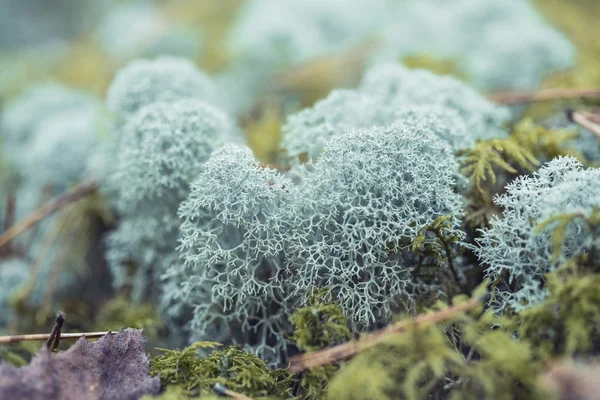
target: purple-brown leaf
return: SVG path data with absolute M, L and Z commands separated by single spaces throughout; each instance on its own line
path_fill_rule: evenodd
M 145 340 L 140 330 L 126 329 L 114 334 L 109 334 L 92 343 L 82 338 L 67 350 L 59 353 L 52 353 L 44 346 L 34 357 L 28 366 L 17 368 L 4 364 L 0 366 L 0 400 L 19 399 L 28 400 L 39 399 L 50 400 L 54 399 L 79 400 L 120 399 L 124 400 L 135 399 L 147 394 L 157 394 L 160 389 L 160 381 L 158 377 L 153 378 L 149 376 L 149 358 L 145 352 Z

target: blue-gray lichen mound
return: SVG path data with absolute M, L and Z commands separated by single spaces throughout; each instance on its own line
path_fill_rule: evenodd
M 543 288 L 544 275 L 561 265 L 568 259 L 570 254 L 575 254 L 590 247 L 591 235 L 587 234 L 580 223 L 573 223 L 566 232 L 565 243 L 558 259 L 552 259 L 552 244 L 551 233 L 548 229 L 536 234 L 536 227 L 550 217 L 562 214 L 577 213 L 589 215 L 593 207 L 600 207 L 600 169 L 584 169 L 578 160 L 569 156 L 552 160 L 541 168 L 532 176 L 523 176 L 510 183 L 505 194 L 496 198 L 496 204 L 504 209 L 503 216 L 492 219 L 490 229 L 483 230 L 476 252 L 482 263 L 487 267 L 486 272 L 490 278 L 495 279 L 504 274 L 508 274 L 512 288 L 499 288 L 496 307 L 501 311 L 508 306 L 517 311 L 542 301 L 547 294 Z
M 117 160 L 106 183 L 106 188 L 122 218 L 120 227 L 109 235 L 108 257 L 117 287 L 128 282 L 136 286 L 135 294 L 146 289 L 147 281 L 157 278 L 156 270 L 160 270 L 174 252 L 179 224 L 177 209 L 181 201 L 187 197 L 190 183 L 200 173 L 203 164 L 215 149 L 220 147 L 230 133 L 232 126 L 226 114 L 206 102 L 197 100 L 181 100 L 173 103 L 154 103 L 144 107 L 125 125 L 122 137 L 118 145 Z M 133 260 L 138 265 L 135 277 L 127 277 L 125 266 Z
M 110 184 L 119 195 L 118 208 L 123 213 L 135 213 L 140 204 L 147 202 L 158 203 L 176 207 L 179 201 L 186 196 L 190 180 L 199 170 L 201 166 L 209 157 L 213 150 L 224 142 L 232 128 L 228 116 L 218 109 L 205 102 L 196 100 L 180 100 L 172 103 L 154 103 L 143 108 L 126 124 L 119 146 L 117 164 L 110 179 Z
M 376 100 L 367 95 L 351 90 L 334 90 L 324 99 L 316 103 L 313 107 L 305 109 L 288 117 L 287 123 L 283 128 L 284 135 L 282 141 L 282 146 L 292 161 L 298 160 L 298 156 L 305 154 L 309 161 L 317 157 L 329 139 L 336 134 L 340 134 L 351 128 L 364 128 L 388 123 L 384 111 L 385 107 Z
M 53 118 L 56 114 L 71 110 L 75 112 L 83 105 L 87 105 L 94 101 L 93 97 L 85 93 L 52 83 L 47 83 L 30 87 L 19 97 L 6 104 L 2 111 L 1 122 L 1 128 L 4 156 L 9 160 L 20 166 L 24 164 L 22 157 L 27 156 L 31 142 L 38 132 L 43 132 L 46 121 Z
M 373 67 L 367 71 L 360 86 L 361 92 L 369 95 L 388 107 L 398 111 L 415 106 L 443 106 L 455 111 L 462 117 L 466 125 L 468 134 L 474 139 L 483 139 L 506 136 L 502 126 L 510 119 L 509 111 L 491 103 L 470 87 L 451 77 L 437 75 L 427 70 L 409 70 L 397 64 L 382 64 Z
M 288 324 L 286 314 L 291 311 L 286 305 L 283 277 L 284 261 L 284 241 L 287 230 L 282 214 L 294 190 L 290 181 L 276 171 L 263 168 L 254 159 L 250 149 L 229 145 L 213 155 L 192 185 L 189 197 L 180 205 L 179 214 L 182 219 L 180 251 L 184 264 L 167 271 L 166 280 L 177 283 L 178 293 L 166 293 L 171 297 L 176 297 L 194 309 L 191 325 L 194 337 L 206 340 L 240 341 L 266 360 L 279 361 L 286 348 L 284 333 Z
M 289 258 L 293 277 L 289 279 L 298 295 L 305 299 L 315 287 L 328 287 L 345 312 L 359 327 L 389 320 L 397 300 L 410 301 L 407 288 L 411 285 L 411 256 L 409 243 L 421 229 L 443 215 L 460 216 L 463 198 L 454 191 L 456 163 L 448 145 L 432 134 L 421 132 L 413 125 L 399 123 L 389 127 L 354 130 L 332 137 L 314 167 L 314 171 L 305 177 L 296 200 L 295 213 L 288 243 Z
M 213 103 L 217 95 L 216 89 L 211 79 L 201 71 L 191 62 L 186 59 L 166 56 L 151 60 L 135 60 L 119 71 L 108 90 L 107 103 L 110 110 L 117 114 L 118 118 L 125 120 L 133 115 L 143 106 L 156 102 L 169 102 L 187 99 L 200 99 Z

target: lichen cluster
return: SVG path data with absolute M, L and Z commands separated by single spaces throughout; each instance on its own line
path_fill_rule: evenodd
M 600 352 L 600 253 L 600 180 L 597 100 L 575 99 L 541 102 L 522 94 L 532 105 L 505 106 L 507 95 L 490 91 L 598 87 L 598 41 L 576 21 L 591 19 L 581 11 L 588 0 L 561 3 L 557 1 L 459 0 L 448 4 L 431 0 L 320 1 L 220 0 L 163 2 L 102 0 L 89 9 L 73 8 L 69 15 L 97 14 L 98 23 L 82 34 L 78 22 L 45 28 L 61 41 L 6 49 L 0 46 L 0 334 L 47 330 L 58 308 L 66 312 L 71 332 L 142 328 L 151 348 L 150 373 L 162 383 L 160 399 L 179 399 L 242 395 L 257 399 L 541 399 L 550 396 L 539 377 L 558 359 L 585 359 Z M 0 360 L 24 366 L 35 349 L 19 344 L 0 348 Z M 546 21 L 534 6 L 557 12 L 548 18 L 567 33 L 569 40 Z M 7 16 L 32 11 L 25 8 L 7 8 Z

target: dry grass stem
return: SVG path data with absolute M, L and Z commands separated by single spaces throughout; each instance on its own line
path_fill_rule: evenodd
M 475 307 L 481 303 L 481 299 L 470 299 L 467 302 L 439 311 L 418 316 L 408 320 L 404 320 L 372 333 L 364 336 L 360 339 L 347 342 L 340 345 L 315 352 L 291 357 L 289 371 L 294 373 L 298 373 L 312 369 L 321 366 L 341 361 L 382 342 L 393 335 L 404 333 L 411 329 L 423 327 L 452 317 Z

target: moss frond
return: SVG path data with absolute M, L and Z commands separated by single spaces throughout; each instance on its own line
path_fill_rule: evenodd
M 290 390 L 291 375 L 285 370 L 270 370 L 264 362 L 254 355 L 232 346 L 221 350 L 213 350 L 207 357 L 200 357 L 198 353 L 201 350 L 212 349 L 221 345 L 215 342 L 197 342 L 182 350 L 156 349 L 163 353 L 151 359 L 150 371 L 151 375 L 160 374 L 162 386 L 167 387 L 173 385 L 178 385 L 193 395 L 211 395 L 213 387 L 217 382 L 234 391 L 256 398 L 285 398 Z
M 521 146 L 526 149 L 538 159 L 545 159 L 549 160 L 561 156 L 571 155 L 585 163 L 585 158 L 581 153 L 570 146 L 570 142 L 578 138 L 579 134 L 575 131 L 570 129 L 549 129 L 537 124 L 530 118 L 524 118 L 515 125 L 511 137 Z
M 349 340 L 352 336 L 350 331 L 347 326 L 347 320 L 338 304 L 324 300 L 328 293 L 328 288 L 321 288 L 313 293 L 306 306 L 298 309 L 290 316 L 290 320 L 295 328 L 292 339 L 300 350 L 308 352 L 317 350 Z
M 423 267 L 432 267 L 439 269 L 442 275 L 448 272 L 450 273 L 455 284 L 460 288 L 460 292 L 469 294 L 469 290 L 463 283 L 458 275 L 454 262 L 455 258 L 460 254 L 462 249 L 459 245 L 461 237 L 457 231 L 453 229 L 452 224 L 453 215 L 446 215 L 437 218 L 430 224 L 421 229 L 415 238 L 412 243 L 412 251 L 419 256 L 419 260 L 413 274 L 418 275 L 418 270 Z
M 504 139 L 491 139 L 478 141 L 472 149 L 464 150 L 457 152 L 462 165 L 461 171 L 466 177 L 470 179 L 479 192 L 484 193 L 483 182 L 496 183 L 496 174 L 494 170 L 496 167 L 513 174 L 519 172 L 511 165 L 511 161 L 522 168 L 532 171 L 539 163 L 536 157 L 532 154 L 530 150 L 524 147 L 513 138 L 508 138 Z
M 346 365 L 333 380 L 330 387 L 330 399 L 362 399 L 366 398 L 389 399 L 403 398 L 410 399 L 430 398 L 435 395 L 456 399 L 492 398 L 497 399 L 524 399 L 537 398 L 536 378 L 541 366 L 535 359 L 527 341 L 517 340 L 513 334 L 516 325 L 509 319 L 486 312 L 481 315 L 481 310 L 475 310 L 455 317 L 445 323 L 414 330 L 402 335 L 395 335 L 383 344 L 361 353 Z M 436 308 L 448 307 L 443 303 L 437 303 Z M 462 296 L 454 302 L 466 297 Z
M 521 337 L 527 338 L 541 358 L 546 360 L 561 356 L 571 356 L 591 351 L 597 352 L 600 338 L 600 292 L 598 288 L 600 284 L 600 274 L 574 274 L 563 268 L 548 274 L 547 278 L 548 298 L 542 303 L 521 312 L 522 326 L 520 330 Z
M 330 346 L 344 342 L 352 338 L 347 319 L 344 315 L 339 304 L 325 301 L 329 289 L 322 288 L 312 293 L 305 307 L 298 308 L 289 318 L 295 328 L 292 339 L 300 350 L 307 352 L 315 351 Z M 338 366 L 329 365 L 313 369 L 309 372 L 302 375 L 300 384 L 302 391 L 302 399 L 322 399 L 326 397 L 328 383 L 338 370 Z

